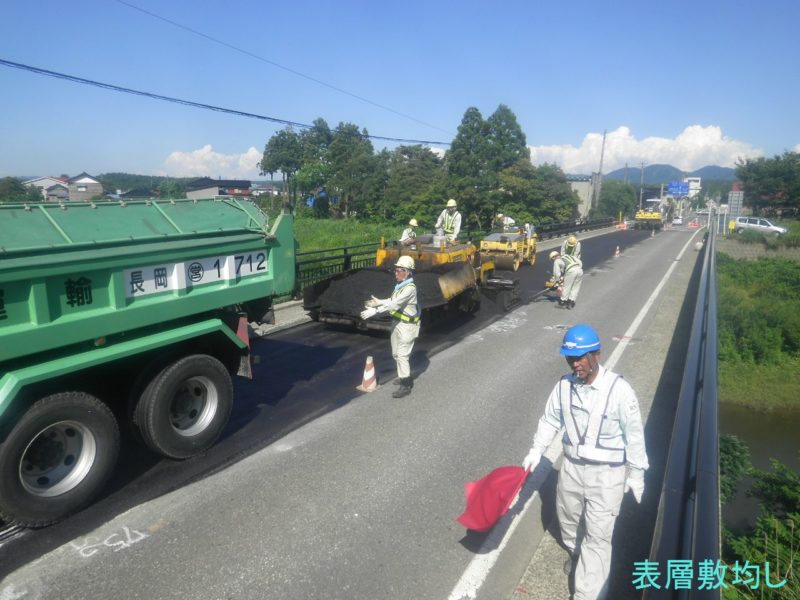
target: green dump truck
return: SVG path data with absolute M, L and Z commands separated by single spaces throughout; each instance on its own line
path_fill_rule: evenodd
M 266 216 L 250 201 L 227 199 L 13 205 L 0 205 L 0 520 L 30 527 L 46 526 L 90 504 L 115 468 L 123 426 L 154 452 L 180 460 L 198 454 L 213 445 L 228 421 L 233 401 L 232 374 L 250 375 L 248 321 L 269 322 L 273 298 L 293 292 L 295 277 L 295 245 L 292 214 L 280 214 L 269 229 Z

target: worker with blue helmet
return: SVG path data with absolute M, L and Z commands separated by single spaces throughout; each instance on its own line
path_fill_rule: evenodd
M 641 501 L 644 488 L 644 474 L 648 466 L 642 422 L 638 400 L 631 386 L 619 375 L 600 365 L 601 341 L 595 329 L 586 324 L 576 324 L 565 333 L 560 349 L 572 372 L 562 377 L 552 390 L 538 424 L 531 449 L 523 461 L 525 470 L 534 470 L 544 452 L 561 429 L 565 430 L 562 440 L 564 459 L 558 478 L 556 505 L 562 540 L 570 554 L 564 565 L 566 575 L 575 569 L 575 599 L 606 598 L 612 547 L 611 542 L 615 521 L 625 492 L 630 489 L 637 503 Z M 578 525 L 583 516 L 585 520 L 585 533 L 578 541 Z

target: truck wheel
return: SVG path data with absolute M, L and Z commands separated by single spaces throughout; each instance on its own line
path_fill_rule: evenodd
M 233 386 L 229 372 L 219 360 L 209 355 L 192 355 L 180 359 L 168 366 L 155 376 L 142 393 L 136 405 L 134 417 L 144 442 L 152 450 L 164 456 L 177 459 L 184 459 L 205 451 L 215 443 L 228 421 L 231 412 L 233 399 Z
M 95 397 L 79 392 L 67 392 L 48 396 L 37 401 L 23 414 L 0 447 L 0 517 L 10 522 L 29 527 L 42 527 L 56 522 L 88 505 L 102 488 L 115 466 L 119 450 L 120 434 L 116 420 L 108 407 Z

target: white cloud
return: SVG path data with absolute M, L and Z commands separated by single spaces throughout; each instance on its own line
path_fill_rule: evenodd
M 250 147 L 246 152 L 239 154 L 223 154 L 214 151 L 211 144 L 207 144 L 201 148 L 188 152 L 176 151 L 171 153 L 164 162 L 164 169 L 161 174 L 177 177 L 208 176 L 212 178 L 235 179 L 256 179 L 260 176 L 257 164 L 262 159 L 262 154 L 254 147 Z
M 800 144 L 796 144 L 792 150 L 792 151 L 796 153 L 800 153 Z
M 748 144 L 723 135 L 720 126 L 690 125 L 675 138 L 649 137 L 637 140 L 626 125 L 607 133 L 602 172 L 606 173 L 626 166 L 635 167 L 643 162 L 647 165 L 656 164 L 668 164 L 685 171 L 692 171 L 707 165 L 734 167 L 737 159 L 764 156 L 764 151 Z M 570 174 L 588 174 L 598 170 L 603 137 L 601 133 L 588 133 L 579 147 L 568 145 L 530 146 L 533 164 L 554 163 Z

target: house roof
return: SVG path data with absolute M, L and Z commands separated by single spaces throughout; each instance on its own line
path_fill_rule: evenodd
M 219 179 L 215 180 L 208 177 L 204 177 L 191 181 L 186 184 L 186 190 L 191 191 L 213 187 L 223 187 L 228 188 L 232 187 L 237 188 L 250 188 L 251 184 L 250 180 L 225 180 Z
M 76 183 L 80 181 L 88 179 L 96 183 L 101 183 L 98 179 L 92 176 L 85 172 L 82 173 L 73 177 L 68 180 L 69 183 Z

